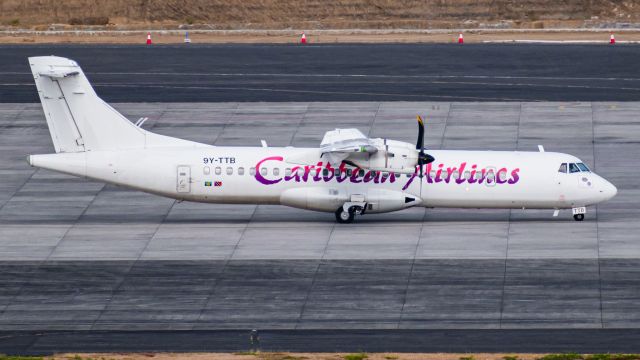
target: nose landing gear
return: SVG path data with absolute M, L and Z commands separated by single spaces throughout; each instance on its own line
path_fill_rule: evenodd
M 586 207 L 578 207 L 572 209 L 573 217 L 575 221 L 583 221 L 586 213 Z

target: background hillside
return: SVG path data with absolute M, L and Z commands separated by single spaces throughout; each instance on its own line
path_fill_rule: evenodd
M 218 29 L 276 29 L 299 28 L 315 29 L 340 28 L 398 28 L 479 27 L 483 26 L 519 28 L 560 26 L 583 27 L 605 22 L 633 22 L 640 19 L 640 0 L 447 0 L 282 0 L 56 0 L 0 0 L 0 23 L 5 26 L 22 27 L 47 26 L 51 24 L 73 24 L 122 26 L 132 28 L 154 24 L 159 27 L 173 27 L 180 24 Z

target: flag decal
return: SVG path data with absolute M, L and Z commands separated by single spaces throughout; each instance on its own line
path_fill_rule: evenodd
M 210 181 L 205 181 L 204 184 L 204 186 L 208 187 L 212 186 L 212 182 Z

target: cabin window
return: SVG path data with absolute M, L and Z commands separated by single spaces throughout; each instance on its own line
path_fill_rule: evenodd
M 454 171 L 452 174 L 452 178 L 454 179 L 458 179 L 459 177 L 459 173 L 458 171 Z
M 389 173 L 385 172 L 382 173 L 382 178 L 385 179 L 387 179 L 389 177 Z
M 329 174 L 328 168 L 327 170 L 326 168 L 322 170 L 322 175 L 325 177 L 327 177 Z
M 227 167 L 226 170 L 226 174 L 228 175 L 232 175 L 233 173 L 233 168 L 231 167 Z
M 500 181 L 506 181 L 507 179 L 507 175 L 505 171 L 503 171 L 498 173 L 498 177 Z
M 210 170 L 211 171 L 209 166 L 205 166 L 203 169 L 203 173 L 204 175 L 208 175 L 210 174 Z
M 365 175 L 365 171 L 364 169 L 360 169 L 358 172 L 358 176 L 364 177 L 363 176 Z
M 577 163 L 577 165 L 581 171 L 586 172 L 590 172 L 589 168 L 583 163 Z
M 252 167 L 251 167 L 249 171 L 249 173 L 251 176 L 255 176 L 256 172 L 256 168 Z
M 215 173 L 216 175 L 220 175 L 221 173 L 221 167 L 216 167 L 215 169 Z
M 408 178 L 412 177 L 414 175 L 410 174 L 407 173 L 406 176 Z
M 274 168 L 273 170 L 273 174 L 274 176 L 278 176 L 280 172 L 279 168 Z
M 475 177 L 476 180 L 480 180 L 482 177 L 482 173 L 483 172 L 480 171 L 476 172 Z
M 292 172 L 291 168 L 286 168 L 285 171 L 285 175 L 287 176 L 289 176 L 293 173 Z
M 470 170 L 469 172 L 468 170 L 464 172 L 464 179 L 468 180 L 471 179 Z
M 238 170 L 238 175 L 244 175 L 244 169 L 243 167 L 239 167 Z
M 575 173 L 580 172 L 580 170 L 578 166 L 574 163 L 570 163 L 569 166 L 569 172 L 571 173 Z
M 491 183 L 495 182 L 495 174 L 493 170 L 490 170 L 487 175 L 487 183 Z
M 352 169 L 348 169 L 346 170 L 347 176 L 351 177 L 352 175 Z
M 395 175 L 393 175 L 397 178 L 400 178 L 401 174 L 399 173 L 395 173 Z
M 567 171 L 567 163 L 562 163 L 560 166 L 560 167 L 558 171 L 560 173 L 566 173 Z
M 261 168 L 260 171 L 261 175 L 266 176 L 268 172 L 267 168 Z
M 431 173 L 430 171 L 429 175 L 431 178 L 435 178 L 436 174 L 436 171 L 435 170 L 431 170 Z

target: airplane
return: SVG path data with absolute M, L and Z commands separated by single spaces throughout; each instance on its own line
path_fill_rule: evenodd
M 557 217 L 560 209 L 571 209 L 575 221 L 584 221 L 586 207 L 611 199 L 617 192 L 616 187 L 592 171 L 576 156 L 546 151 L 540 146 L 538 152 L 502 151 L 429 150 L 424 147 L 424 120 L 418 115 L 417 144 L 381 138 L 369 138 L 357 129 L 338 129 L 327 131 L 318 148 L 283 147 L 242 147 L 215 146 L 152 133 L 131 122 L 98 97 L 79 65 L 74 60 L 53 56 L 28 58 L 56 153 L 28 156 L 28 163 L 32 166 L 96 180 L 183 201 L 236 204 L 277 204 L 303 209 L 334 213 L 337 223 L 352 223 L 356 216 L 395 211 L 417 206 L 426 207 L 533 209 L 551 209 Z

